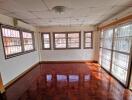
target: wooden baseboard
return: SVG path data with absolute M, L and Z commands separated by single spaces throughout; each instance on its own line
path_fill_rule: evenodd
M 98 61 L 92 60 L 75 60 L 71 61 L 40 61 L 40 64 L 48 63 L 52 63 L 50 64 L 55 63 L 98 63 Z
M 5 89 L 2 81 L 1 74 L 0 75 L 0 94 L 4 93 L 5 91 Z

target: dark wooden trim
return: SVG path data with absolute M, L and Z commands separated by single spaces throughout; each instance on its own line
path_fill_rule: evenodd
M 7 100 L 6 95 L 6 93 L 2 93 L 1 95 L 0 93 L 0 100 Z
M 76 61 L 72 60 L 74 61 L 40 61 L 40 64 L 51 64 L 58 63 L 56 64 L 63 63 L 98 63 L 98 61 L 92 60 L 74 60 Z
M 2 25 L 0 25 L 0 30 L 2 42 L 4 55 L 5 59 L 6 59 L 7 56 L 6 56 L 4 44 L 3 37 L 2 29 Z
M 49 32 L 42 32 L 41 35 L 42 47 L 43 50 L 51 50 L 51 33 Z M 44 34 L 48 34 L 49 36 L 49 43 L 50 47 L 49 48 L 45 48 L 44 45 L 44 40 L 43 36 Z
M 83 34 L 83 48 L 86 49 L 93 49 L 93 31 L 84 31 Z M 91 33 L 91 47 L 85 47 L 86 34 L 87 33 Z
M 132 14 L 130 15 L 129 15 L 125 17 L 118 19 L 106 25 L 99 27 L 99 29 L 103 29 L 106 28 L 117 25 L 118 24 L 120 24 L 128 22 L 130 20 L 132 20 Z
M 34 32 L 32 31 L 26 30 L 22 30 L 20 31 L 22 35 L 21 38 L 22 44 L 23 52 L 34 51 L 35 51 L 35 41 Z M 33 45 L 33 49 L 31 50 L 25 50 L 24 47 L 24 41 L 22 40 L 24 40 L 23 36 L 23 32 L 26 32 L 31 34 L 32 36 L 32 40 L 33 44 L 31 45 Z
M 2 79 L 1 74 L 0 75 L 0 94 L 4 93 L 5 91 L 5 90 Z
M 40 63 L 39 62 L 33 65 L 28 69 L 22 73 L 12 80 L 8 82 L 5 86 L 5 89 L 7 89 L 15 83 L 20 79 L 22 78 L 28 73 L 36 67 L 39 66 Z
M 53 46 L 54 50 L 60 50 L 73 49 L 81 49 L 81 31 L 73 31 L 69 32 L 53 32 Z M 55 34 L 65 34 L 66 38 L 66 47 L 64 48 L 56 48 L 55 45 Z M 79 47 L 73 47 L 75 48 L 68 47 L 68 34 L 72 34 L 75 33 L 79 34 Z
M 35 40 L 33 31 L 29 31 L 29 30 L 16 27 L 2 24 L 0 26 L 1 29 L 0 29 L 2 41 L 3 48 L 5 59 L 7 59 L 18 56 L 31 52 L 35 51 Z M 8 55 L 6 55 L 5 50 L 3 37 L 2 28 L 5 28 L 19 31 L 21 44 L 20 47 L 21 45 L 22 51 L 20 52 Z M 24 46 L 23 41 L 22 32 L 31 32 L 32 33 L 33 45 L 33 49 L 32 50 L 24 51 Z

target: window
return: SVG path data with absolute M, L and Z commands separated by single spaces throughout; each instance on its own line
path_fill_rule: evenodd
M 78 33 L 68 33 L 68 48 L 80 48 L 80 34 Z
M 60 32 L 62 33 L 56 33 L 52 34 L 54 35 L 54 48 L 57 49 L 76 49 L 81 47 L 80 44 L 81 46 L 80 42 L 80 39 L 81 35 L 80 37 L 80 32 L 64 32 L 66 33 Z
M 84 48 L 86 49 L 93 48 L 93 39 L 92 41 L 93 37 L 93 33 L 91 32 L 84 32 Z
M 66 34 L 64 33 L 55 33 L 54 36 L 54 48 L 56 48 L 61 49 L 66 48 Z
M 127 75 L 129 68 L 129 62 L 131 54 L 131 49 L 130 51 L 132 44 L 132 24 L 127 24 L 125 25 L 119 26 L 116 28 L 115 29 L 114 39 L 113 50 L 114 51 L 113 54 L 112 69 L 112 74 L 123 83 L 125 84 L 127 80 Z
M 42 48 L 45 49 L 51 49 L 51 40 L 50 33 L 48 32 L 44 33 L 42 33 Z
M 33 39 L 32 41 L 33 37 L 33 34 L 24 32 L 22 32 L 18 29 L 10 26 L 5 25 L 1 25 L 2 33 L 2 37 L 4 50 L 5 54 L 5 58 L 9 58 L 14 56 L 19 55 L 25 52 L 25 51 L 34 50 Z
M 20 37 L 20 33 L 19 30 L 11 28 L 2 27 L 2 33 L 3 39 L 3 43 L 5 51 L 6 58 L 7 57 L 14 55 L 12 54 L 17 54 L 21 52 L 22 52 L 22 46 Z
M 103 30 L 101 34 L 101 38 L 100 53 L 100 63 L 104 69 L 107 69 L 105 70 L 110 71 L 111 59 L 112 49 L 112 45 L 113 33 L 113 29 L 105 29 L 107 30 Z
M 101 39 L 100 52 L 100 63 L 102 67 L 108 71 L 118 80 L 123 84 L 126 86 L 129 78 L 130 69 L 131 57 L 132 51 L 131 53 L 132 47 L 132 24 L 128 23 L 129 24 L 124 24 L 116 27 L 112 29 L 108 29 L 104 30 L 103 31 L 101 35 Z M 130 88 L 132 88 L 131 86 Z
M 22 34 L 23 39 L 24 51 L 29 51 L 34 50 L 34 45 L 33 40 L 34 36 L 33 38 L 33 33 L 31 32 L 27 32 L 23 31 Z

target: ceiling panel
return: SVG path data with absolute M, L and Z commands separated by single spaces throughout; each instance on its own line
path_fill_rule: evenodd
M 31 11 L 38 11 L 47 10 L 47 8 L 43 2 L 41 1 L 43 0 L 15 0 L 17 4 L 18 4 L 22 6 L 28 10 Z
M 66 6 L 68 8 L 70 8 L 71 3 L 70 5 L 70 0 L 41 0 L 44 1 L 47 5 L 50 9 L 51 9 L 56 6 Z
M 11 0 L 8 0 L 5 2 L 0 3 L 0 8 L 3 9 L 8 10 L 10 12 L 22 12 L 27 10 L 23 7 L 24 6 L 19 5 L 15 2 Z
M 109 18 L 117 13 L 118 13 L 132 4 L 132 0 L 0 0 L 0 13 L 3 14 L 18 18 L 33 25 L 43 26 L 58 25 L 73 25 L 92 24 L 94 25 L 99 23 Z M 51 9 L 56 6 L 64 6 L 66 7 L 65 11 L 61 13 L 57 13 Z

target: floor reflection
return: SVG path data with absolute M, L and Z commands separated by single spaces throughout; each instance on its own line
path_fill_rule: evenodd
M 103 70 L 101 70 L 98 66 L 94 64 L 79 63 L 75 63 L 73 64 L 44 64 L 41 66 L 39 66 L 37 71 L 41 72 L 40 73 L 39 75 L 34 76 L 36 71 L 33 72 L 33 76 L 35 77 L 31 83 L 27 81 L 27 82 L 23 84 L 29 83 L 29 85 L 26 85 L 21 84 L 21 86 L 25 87 L 25 86 L 28 88 L 26 89 L 21 90 L 21 94 L 18 88 L 18 86 L 20 87 L 17 82 L 15 85 L 8 89 L 7 94 L 7 96 L 8 100 L 132 100 L 132 93 L 128 90 L 124 89 L 119 83 L 110 76 Z M 15 94 L 10 93 L 14 90 Z M 22 80 L 24 81 L 27 80 L 26 78 Z M 50 66 L 54 66 L 55 67 L 50 67 Z

